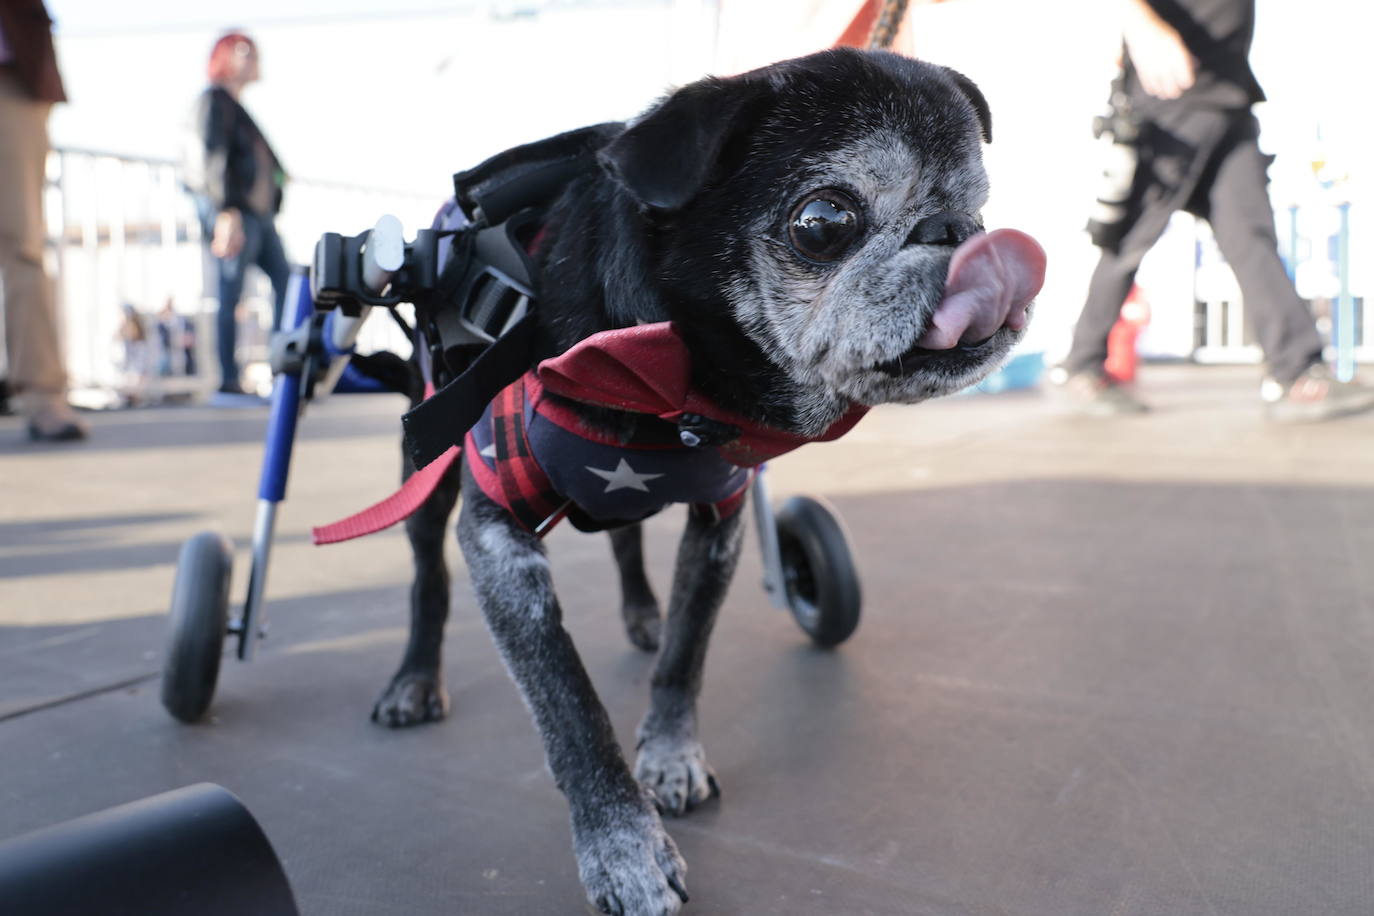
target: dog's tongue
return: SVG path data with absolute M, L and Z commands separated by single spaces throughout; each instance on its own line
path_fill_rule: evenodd
M 1046 264 L 1046 253 L 1032 237 L 1013 229 L 1000 229 L 990 233 L 981 233 L 964 242 L 955 252 L 949 265 L 944 298 L 932 317 L 929 326 L 917 343 L 920 347 L 936 350 L 951 349 L 961 342 L 974 343 L 987 339 L 1003 326 L 1018 330 L 1025 326 L 1027 306 L 1043 286 Z

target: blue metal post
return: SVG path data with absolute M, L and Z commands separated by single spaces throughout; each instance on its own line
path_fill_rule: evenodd
M 1296 272 L 1299 254 L 1298 206 L 1294 204 L 1289 206 L 1289 242 L 1288 259 L 1286 265 L 1290 281 L 1296 282 Z
M 284 373 L 276 376 L 274 382 L 265 451 L 260 475 L 259 498 L 278 504 L 284 497 L 302 390 L 302 380 L 299 374 Z M 310 320 L 313 313 L 313 301 L 309 290 L 308 276 L 304 270 L 296 270 L 292 274 L 288 288 L 289 328 L 293 329 Z
M 237 655 L 243 661 L 252 660 L 257 640 L 265 631 L 263 604 L 271 547 L 274 538 L 276 510 L 284 495 L 301 401 L 303 379 L 300 373 L 280 373 L 275 378 L 264 455 L 260 477 L 258 508 L 255 521 L 252 548 L 252 563 L 243 615 L 236 628 L 240 638 Z M 287 296 L 288 313 L 287 328 L 293 329 L 312 319 L 314 307 L 306 270 L 298 269 L 292 273 Z
M 1339 204 L 1340 220 L 1337 263 L 1339 288 L 1335 341 L 1337 354 L 1336 367 L 1337 378 L 1342 381 L 1353 380 L 1355 372 L 1355 310 L 1349 282 L 1349 218 L 1350 202 Z

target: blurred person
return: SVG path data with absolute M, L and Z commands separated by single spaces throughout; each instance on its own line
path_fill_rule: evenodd
M 45 232 L 43 197 L 49 144 L 47 123 L 52 104 L 66 100 L 51 34 L 51 20 L 41 0 L 0 0 L 0 287 L 3 291 L 4 333 L 8 363 L 7 394 L 17 397 L 31 440 L 83 440 L 90 431 L 67 402 L 67 378 L 58 335 L 54 284 L 43 266 Z
M 273 331 L 280 327 L 289 267 L 274 220 L 281 207 L 285 173 L 272 147 L 239 99 L 245 87 L 260 78 L 256 43 L 240 32 L 228 32 L 214 44 L 207 69 L 210 86 L 197 98 L 193 122 L 198 142 L 188 159 L 186 182 L 196 196 L 206 237 L 216 265 L 218 305 L 217 348 L 221 374 L 220 393 L 243 394 L 235 351 L 237 339 L 236 311 L 242 296 L 246 268 L 255 264 L 269 276 L 273 291 Z
M 188 317 L 180 314 L 175 310 L 173 298 L 168 297 L 158 315 L 156 326 L 158 337 L 158 374 L 165 377 L 176 375 L 193 376 L 197 374 L 195 351 L 195 334 L 193 325 Z
M 1178 209 L 1208 220 L 1220 249 L 1235 275 L 1268 367 L 1266 386 L 1277 394 L 1267 405 L 1270 418 L 1280 421 L 1321 420 L 1374 408 L 1374 386 L 1338 381 L 1322 360 L 1323 343 L 1308 304 L 1299 297 L 1281 261 L 1267 187 L 1267 168 L 1273 158 L 1259 151 L 1258 123 L 1250 107 L 1265 98 L 1248 62 L 1255 21 L 1255 0 L 1116 0 L 1123 5 L 1122 69 L 1112 91 L 1112 114 L 1106 128 L 1113 136 L 1114 161 L 1106 172 L 1107 184 L 1088 228 L 1101 253 L 1062 369 L 1064 389 L 1084 413 L 1102 416 L 1141 413 L 1149 408 L 1104 372 L 1108 338 L 1140 264 Z
M 122 306 L 122 317 L 116 336 L 117 354 L 116 363 L 120 372 L 119 393 L 125 406 L 136 406 L 145 400 L 152 367 L 152 350 L 143 320 L 134 305 L 127 303 Z

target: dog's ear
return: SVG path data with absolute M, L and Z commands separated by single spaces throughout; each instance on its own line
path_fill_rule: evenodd
M 983 138 L 985 143 L 992 143 L 991 113 L 989 105 L 981 92 L 971 79 L 950 68 L 944 68 L 957 87 L 972 105 L 979 119 Z
M 601 162 L 640 203 L 654 209 L 670 211 L 682 208 L 706 184 L 726 145 L 741 124 L 752 100 L 758 97 L 761 88 L 754 80 L 707 78 L 683 87 L 661 102 L 600 151 Z

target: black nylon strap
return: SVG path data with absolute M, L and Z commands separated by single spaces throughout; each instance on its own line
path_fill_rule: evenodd
M 461 445 L 466 434 L 480 418 L 487 405 L 499 392 L 529 369 L 536 327 L 535 312 L 531 310 L 478 356 L 468 368 L 432 396 L 404 414 L 402 420 L 407 449 L 417 469 L 424 467 L 452 446 Z

